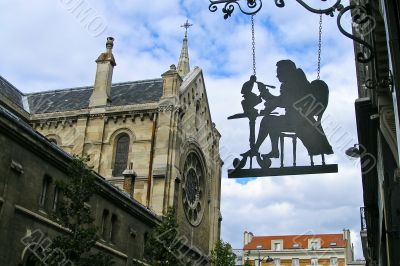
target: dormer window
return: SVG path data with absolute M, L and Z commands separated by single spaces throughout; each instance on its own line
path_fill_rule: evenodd
M 272 250 L 277 251 L 281 251 L 283 247 L 283 241 L 281 240 L 272 240 L 271 243 Z
M 320 241 L 316 239 L 313 239 L 309 241 L 309 247 L 311 250 L 315 250 L 320 249 Z
M 262 245 L 258 245 L 257 244 L 256 249 L 262 249 Z
M 330 245 L 332 247 L 336 247 L 337 245 L 337 243 L 335 242 L 331 242 Z
M 295 243 L 291 246 L 294 248 L 300 248 L 300 245 L 297 243 Z

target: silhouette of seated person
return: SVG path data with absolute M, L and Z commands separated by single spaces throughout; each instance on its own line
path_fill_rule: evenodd
M 243 99 L 244 98 L 241 103 L 242 104 L 243 112 L 245 115 L 251 119 L 255 119 L 258 115 L 258 110 L 254 108 L 256 106 L 262 102 L 262 101 L 261 97 L 252 92 L 253 87 L 256 81 L 256 75 L 251 75 L 250 80 L 244 83 L 241 91 Z
M 264 117 L 261 122 L 258 137 L 254 148 L 242 155 L 257 155 L 260 147 L 266 138 L 270 135 L 272 149 L 270 153 L 261 156 L 268 158 L 279 158 L 280 154 L 278 146 L 280 133 L 285 132 L 294 132 L 303 143 L 307 150 L 310 156 L 324 154 L 333 154 L 332 148 L 329 143 L 321 126 L 320 121 L 322 114 L 326 107 L 327 101 L 322 111 L 317 112 L 313 110 L 311 105 L 316 101 L 310 101 L 306 99 L 314 100 L 320 98 L 321 92 L 313 93 L 321 88 L 324 83 L 326 87 L 324 91 L 328 93 L 328 87 L 323 81 L 313 82 L 313 85 L 308 81 L 303 70 L 296 67 L 295 63 L 290 60 L 282 60 L 277 63 L 277 79 L 281 82 L 280 95 L 276 96 L 272 95 L 263 85 L 259 83 L 260 97 L 265 100 L 265 109 L 260 112 Z M 278 116 L 270 113 L 278 107 L 285 108 L 285 115 Z M 305 98 L 306 102 L 302 102 Z M 318 115 L 318 119 L 314 118 Z

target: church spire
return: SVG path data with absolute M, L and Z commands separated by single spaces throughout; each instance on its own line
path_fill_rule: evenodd
M 183 40 L 183 43 L 181 52 L 178 64 L 178 68 L 177 70 L 181 77 L 185 76 L 188 73 L 190 72 L 189 57 L 188 50 L 188 46 L 187 41 L 188 43 L 187 36 L 187 32 L 188 28 L 192 26 L 192 24 L 189 24 L 188 20 L 187 20 L 184 25 L 180 26 L 185 28 L 185 36 Z

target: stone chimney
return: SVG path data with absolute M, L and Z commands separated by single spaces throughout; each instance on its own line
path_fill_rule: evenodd
M 349 229 L 343 229 L 343 240 L 351 241 L 349 240 L 351 240 L 351 234 Z
M 347 241 L 346 242 L 346 250 L 345 248 L 346 261 L 348 261 L 349 262 L 354 260 L 354 253 L 353 246 L 351 240 L 351 234 L 350 230 L 346 229 L 343 229 L 343 240 Z
M 246 245 L 251 242 L 254 236 L 252 232 L 249 232 L 245 231 L 244 234 L 244 245 Z
M 128 169 L 124 170 L 122 174 L 123 174 L 124 178 L 123 189 L 130 194 L 133 199 L 134 195 L 134 191 L 135 179 L 137 175 L 133 169 L 133 162 L 130 162 Z
M 100 55 L 96 61 L 97 65 L 96 75 L 95 80 L 93 92 L 90 99 L 89 107 L 98 107 L 105 106 L 111 102 L 111 86 L 113 71 L 113 69 L 116 64 L 112 51 L 113 46 L 114 38 L 108 36 L 106 44 L 106 52 L 100 54 Z
M 163 98 L 174 97 L 178 97 L 179 95 L 179 90 L 182 83 L 182 79 L 177 70 L 175 65 L 171 65 L 169 70 L 161 75 L 163 79 Z

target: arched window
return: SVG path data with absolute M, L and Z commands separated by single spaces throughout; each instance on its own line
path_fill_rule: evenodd
M 116 137 L 116 143 L 115 155 L 114 159 L 113 176 L 122 176 L 123 171 L 127 168 L 128 159 L 129 147 L 129 143 L 130 139 L 127 133 L 122 133 Z

